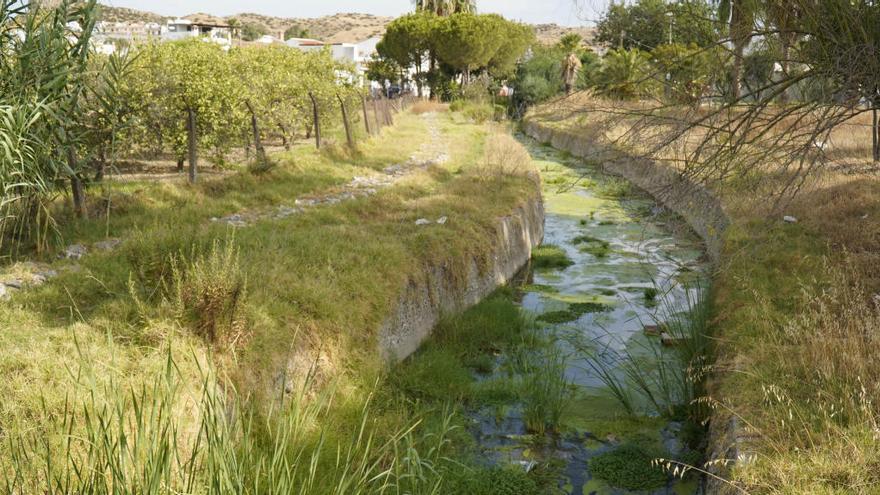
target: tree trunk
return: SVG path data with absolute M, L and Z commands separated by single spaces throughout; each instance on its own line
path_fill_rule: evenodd
M 84 219 L 86 218 L 85 204 L 85 194 L 83 182 L 79 176 L 77 170 L 78 169 L 75 151 L 73 148 L 68 148 L 67 155 L 68 165 L 72 172 L 70 176 L 72 197 L 74 210 L 75 215 L 79 218 Z
M 95 176 L 95 182 L 99 182 L 102 181 L 105 173 L 106 165 L 106 155 L 103 146 L 99 151 L 98 159 L 96 163 Z
M 184 165 L 185 159 L 184 157 L 178 157 L 177 160 L 177 169 L 178 173 L 182 173 L 184 169 Z
M 316 148 L 320 149 L 321 147 L 320 122 L 319 124 L 319 112 L 317 100 L 311 92 L 309 92 L 309 96 L 312 102 L 313 109 L 314 129 L 315 138 L 316 144 Z
M 368 135 L 372 135 L 370 123 L 369 121 L 365 97 L 361 95 L 362 106 L 365 128 Z
M 198 152 L 197 154 L 198 132 L 197 127 L 196 112 L 192 109 L 187 109 L 187 116 L 188 146 L 188 157 L 189 161 L 188 178 L 189 182 L 193 184 L 196 182 L 197 178 Z
M 256 115 L 254 109 L 249 101 L 245 101 L 245 104 L 251 116 L 251 125 L 257 160 L 259 163 L 265 163 L 267 158 L 261 139 Z
M 346 135 L 347 142 L 349 149 L 354 150 L 355 148 L 355 144 L 350 124 L 346 107 L 344 100 L 337 94 L 337 99 L 339 100 L 341 108 L 343 122 Z
M 744 45 L 736 45 L 734 48 L 734 59 L 731 71 L 731 102 L 737 102 L 741 96 L 742 74 L 742 70 L 744 51 Z
M 872 153 L 873 160 L 875 163 L 880 162 L 880 120 L 878 120 L 878 107 L 876 101 L 872 103 Z
M 278 123 L 278 126 L 281 132 L 282 144 L 286 152 L 290 150 L 290 142 L 288 136 L 288 132 L 283 124 Z
M 784 85 L 788 76 L 790 64 L 790 55 L 791 45 L 788 33 L 781 33 L 781 64 L 783 83 Z M 790 88 L 786 87 L 779 96 L 779 101 L 781 105 L 786 105 L 789 100 L 788 92 Z

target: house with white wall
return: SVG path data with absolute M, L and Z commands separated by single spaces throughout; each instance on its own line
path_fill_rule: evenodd
M 229 25 L 194 22 L 187 19 L 180 19 L 169 20 L 162 31 L 162 39 L 165 41 L 173 41 L 196 37 L 202 38 L 225 46 L 231 46 L 233 37 L 233 27 Z

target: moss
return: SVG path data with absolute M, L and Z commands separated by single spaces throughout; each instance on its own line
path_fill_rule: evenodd
M 654 489 L 664 486 L 668 480 L 668 476 L 660 466 L 653 466 L 652 461 L 656 458 L 662 456 L 662 453 L 649 452 L 637 444 L 627 443 L 613 450 L 590 459 L 588 466 L 592 475 L 607 482 L 613 486 L 630 490 L 647 490 Z
M 565 269 L 575 263 L 570 259 L 562 248 L 554 245 L 547 244 L 535 248 L 532 253 L 532 263 L 535 268 L 548 268 Z

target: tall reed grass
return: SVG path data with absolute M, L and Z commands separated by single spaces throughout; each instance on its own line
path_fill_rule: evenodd
M 401 428 L 385 433 L 374 423 L 372 399 L 368 398 L 354 414 L 358 425 L 350 430 L 335 431 L 329 418 L 332 407 L 341 407 L 333 385 L 314 395 L 309 379 L 278 406 L 264 412 L 230 389 L 219 386 L 210 372 L 206 372 L 195 396 L 185 392 L 180 373 L 169 351 L 165 369 L 136 388 L 127 389 L 115 378 L 99 386 L 83 362 L 81 382 L 87 384 L 88 392 L 80 402 L 69 401 L 61 414 L 49 417 L 45 429 L 6 434 L 4 453 L 0 458 L 0 494 L 168 494 L 191 493 L 224 494 L 357 494 L 442 493 L 443 478 L 436 466 L 442 461 L 452 421 L 446 421 L 430 436 L 417 434 L 419 423 L 415 418 Z

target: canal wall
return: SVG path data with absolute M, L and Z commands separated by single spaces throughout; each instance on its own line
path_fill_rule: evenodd
M 661 204 L 681 216 L 702 239 L 706 247 L 706 252 L 713 264 L 717 266 L 721 261 L 724 233 L 730 222 L 718 198 L 708 189 L 691 181 L 671 168 L 644 158 L 627 156 L 589 138 L 570 131 L 556 129 L 540 122 L 526 118 L 523 124 L 524 132 L 534 139 L 583 158 L 601 157 L 604 170 L 611 174 L 621 176 L 650 194 Z M 752 457 L 747 448 L 749 437 L 735 415 L 720 410 L 714 412 L 709 424 L 707 460 L 725 460 L 706 469 L 721 478 L 735 462 L 748 462 Z M 706 476 L 705 493 L 730 493 L 730 486 L 718 478 Z
M 532 197 L 517 207 L 509 214 L 498 219 L 494 237 L 489 253 L 479 253 L 466 262 L 468 268 L 463 283 L 454 283 L 450 281 L 462 279 L 459 274 L 450 273 L 451 268 L 445 264 L 427 265 L 423 273 L 412 276 L 398 299 L 391 314 L 382 324 L 379 334 L 379 352 L 387 361 L 398 361 L 404 359 L 417 350 L 423 341 L 430 336 L 442 315 L 458 313 L 478 303 L 497 288 L 512 279 L 530 261 L 532 249 L 542 243 L 544 231 L 544 208 L 540 190 L 540 178 L 536 176 L 534 182 L 536 190 Z

